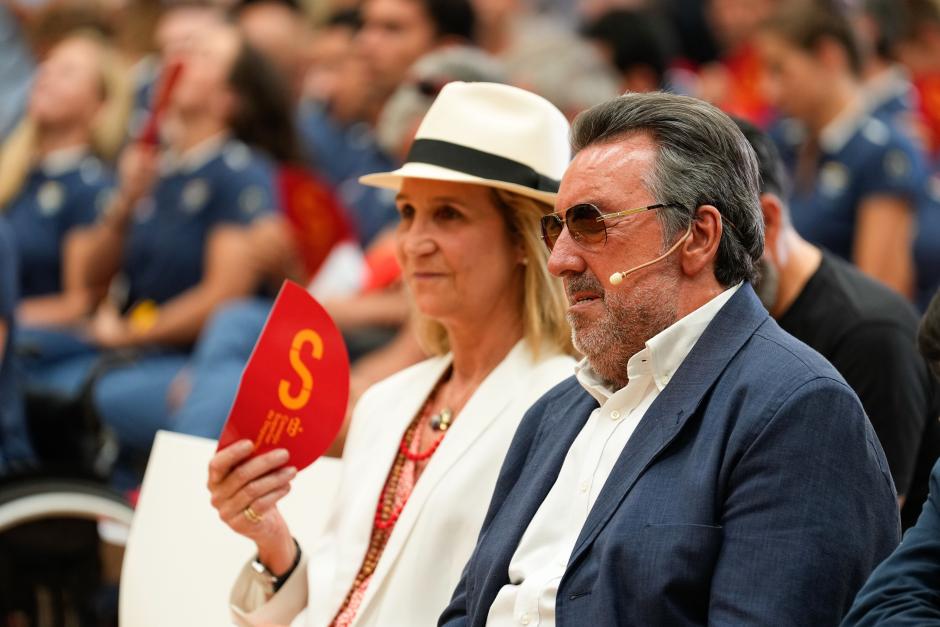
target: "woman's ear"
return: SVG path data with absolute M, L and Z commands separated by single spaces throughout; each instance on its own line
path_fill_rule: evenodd
M 114 124 L 114 111 L 108 99 L 103 99 L 99 101 L 94 110 L 89 121 L 89 128 L 91 128 L 92 142 L 99 142 L 104 139 L 97 136 L 106 132 L 102 129 L 107 129 L 109 126 Z M 95 146 L 101 150 L 107 148 L 102 146 Z
M 517 259 L 517 263 L 524 266 L 528 264 L 530 260 L 525 246 L 523 242 L 520 241 L 515 244 Z

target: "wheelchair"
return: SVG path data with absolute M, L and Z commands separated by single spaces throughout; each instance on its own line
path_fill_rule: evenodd
M 108 481 L 117 456 L 117 442 L 100 424 L 91 406 L 89 384 L 77 400 L 26 395 L 26 416 L 32 443 L 39 461 L 37 466 L 0 477 L 0 625 L 7 627 L 115 627 L 118 623 L 118 589 L 123 554 L 134 511 L 128 497 L 111 487 Z

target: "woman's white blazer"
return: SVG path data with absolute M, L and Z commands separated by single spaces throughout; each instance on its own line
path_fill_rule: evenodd
M 398 627 L 433 626 L 448 602 L 476 542 L 501 464 L 517 427 L 527 409 L 549 389 L 574 373 L 574 359 L 544 348 L 536 360 L 525 341 L 520 341 L 474 392 L 421 475 L 387 543 L 356 616 L 355 627 Z M 371 387 L 355 408 L 344 451 L 341 486 L 326 530 L 317 545 L 303 548 L 304 559 L 283 587 L 266 602 L 262 585 L 247 566 L 234 585 L 232 596 L 233 613 L 247 613 L 247 624 L 289 624 L 306 607 L 306 627 L 326 627 L 337 613 L 361 566 L 369 544 L 376 505 L 403 434 L 452 360 L 449 355 L 421 362 Z

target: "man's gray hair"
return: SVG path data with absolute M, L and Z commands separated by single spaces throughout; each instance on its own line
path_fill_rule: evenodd
M 657 203 L 675 203 L 681 206 L 669 207 L 657 211 L 663 226 L 665 247 L 686 230 L 702 205 L 713 205 L 721 212 L 723 229 L 715 264 L 715 277 L 723 286 L 732 286 L 743 280 L 753 280 L 757 273 L 757 263 L 764 251 L 763 216 L 759 201 L 759 174 L 754 152 L 734 122 L 717 108 L 698 99 L 657 92 L 644 94 L 627 94 L 591 108 L 577 117 L 572 127 L 572 146 L 575 153 L 591 145 L 610 143 L 634 134 L 648 134 L 658 146 L 656 161 L 644 184 Z

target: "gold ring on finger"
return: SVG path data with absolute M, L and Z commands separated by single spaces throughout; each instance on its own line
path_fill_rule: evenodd
M 252 507 L 248 506 L 243 511 L 243 515 L 251 522 L 255 524 L 262 522 L 262 516 L 255 512 Z

